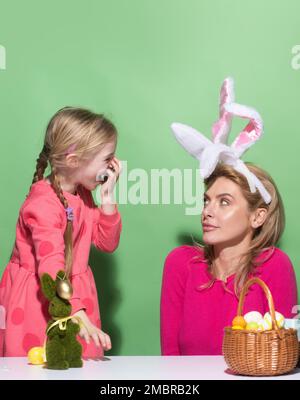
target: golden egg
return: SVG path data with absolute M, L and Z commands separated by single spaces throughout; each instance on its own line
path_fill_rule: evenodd
M 71 283 L 70 284 L 69 280 L 61 280 L 57 282 L 56 290 L 59 297 L 66 300 L 72 299 L 71 298 L 73 294 L 73 291 Z
M 45 360 L 44 348 L 42 347 L 34 347 L 30 349 L 28 353 L 28 359 L 29 363 L 35 365 L 39 365 L 44 364 Z

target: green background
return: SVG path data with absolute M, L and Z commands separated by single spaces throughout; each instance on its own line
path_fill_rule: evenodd
M 297 174 L 300 169 L 299 138 L 300 70 L 292 68 L 292 48 L 300 42 L 300 2 L 296 0 L 175 0 L 39 1 L 2 1 L 0 5 L 0 44 L 6 47 L 7 68 L 0 71 L 0 120 L 1 150 L 0 267 L 1 273 L 9 260 L 15 236 L 15 226 L 20 208 L 28 191 L 35 167 L 35 161 L 41 148 L 46 124 L 55 111 L 66 105 L 81 106 L 105 113 L 117 125 L 120 134 L 117 155 L 119 159 L 128 161 L 128 169 L 197 168 L 197 164 L 174 140 L 169 127 L 171 122 L 178 121 L 190 124 L 210 137 L 211 125 L 217 118 L 219 89 L 223 79 L 230 74 L 235 79 L 237 101 L 258 108 L 265 122 L 265 137 L 244 156 L 269 171 L 277 183 L 285 204 L 287 224 L 280 246 L 291 258 L 299 280 L 299 192 Z M 190 236 L 200 237 L 200 216 L 185 216 L 185 205 L 128 205 L 119 206 L 123 219 L 123 231 L 119 247 L 114 254 L 103 254 L 92 249 L 90 261 L 97 283 L 104 330 L 111 335 L 113 346 L 112 355 L 160 355 L 159 320 L 160 287 L 164 258 L 173 247 L 192 241 Z M 232 139 L 243 125 L 234 122 Z

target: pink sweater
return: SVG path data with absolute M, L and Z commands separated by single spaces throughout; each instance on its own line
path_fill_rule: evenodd
M 207 269 L 207 262 L 192 259 L 196 256 L 201 255 L 201 251 L 191 246 L 180 246 L 171 251 L 166 259 L 163 274 L 161 298 L 161 349 L 162 355 L 222 355 L 223 328 L 230 325 L 237 312 L 238 300 L 234 294 L 234 275 L 229 276 L 226 283 L 216 278 L 210 287 L 206 289 L 197 288 L 212 279 Z M 289 258 L 284 252 L 277 248 L 259 255 L 265 260 L 262 265 L 256 268 L 255 275 L 264 281 L 270 289 L 273 296 L 276 311 L 281 313 L 287 318 L 293 318 L 292 309 L 297 303 L 297 288 L 296 279 L 293 267 Z M 255 284 L 251 286 L 245 298 L 244 307 L 244 313 L 255 310 L 263 314 L 269 310 L 266 298 L 263 291 L 259 285 Z M 224 290 L 226 285 L 228 290 Z

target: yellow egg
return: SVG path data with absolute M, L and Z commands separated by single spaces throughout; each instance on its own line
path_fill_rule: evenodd
M 246 330 L 250 330 L 257 331 L 259 327 L 259 326 L 257 322 L 249 322 L 246 326 Z
M 244 328 L 240 326 L 236 325 L 232 326 L 232 329 L 235 330 L 243 330 Z
M 45 355 L 44 352 L 44 348 L 42 347 L 34 347 L 30 349 L 28 353 L 28 357 L 29 363 L 30 363 L 34 365 L 39 365 L 44 364 Z
M 275 318 L 277 322 L 278 327 L 281 328 L 283 327 L 284 323 L 284 316 L 280 313 L 276 311 L 275 312 Z M 264 320 L 265 320 L 268 327 L 268 329 L 272 329 L 272 323 L 271 316 L 269 312 L 267 312 L 264 316 Z
M 233 319 L 232 324 L 232 326 L 239 326 L 243 328 L 245 328 L 247 323 L 246 323 L 245 319 L 241 316 L 237 316 Z

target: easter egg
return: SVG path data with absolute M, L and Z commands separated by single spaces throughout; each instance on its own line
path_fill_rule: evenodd
M 258 326 L 257 330 L 259 331 L 263 331 L 265 330 L 264 325 L 264 319 L 261 319 L 261 320 L 257 322 Z
M 269 324 L 263 319 L 262 318 L 259 322 L 258 320 L 258 331 L 265 331 L 270 330 Z
M 244 318 L 247 324 L 253 322 L 254 322 L 258 323 L 263 317 L 261 313 L 256 311 L 251 311 L 244 315 Z
M 279 328 L 282 328 L 284 324 L 284 316 L 280 313 L 276 311 L 275 312 L 275 317 L 277 324 Z M 269 312 L 268 312 L 264 315 L 264 319 L 269 330 L 272 329 L 272 323 L 271 316 Z
M 72 298 L 73 293 L 73 289 L 71 284 L 69 280 L 65 279 L 57 282 L 56 289 L 58 296 L 63 299 L 68 300 Z
M 28 362 L 34 365 L 39 365 L 44 364 L 44 356 L 45 358 L 44 352 L 44 348 L 42 347 L 34 347 L 30 349 L 28 353 Z
M 244 328 L 238 325 L 233 325 L 232 328 L 234 330 L 243 330 Z
M 249 322 L 248 324 L 247 322 L 246 329 L 246 330 L 250 330 L 257 331 L 259 326 L 257 322 Z
M 243 328 L 243 329 L 245 328 L 247 323 L 246 322 L 244 318 L 245 317 L 240 316 L 236 316 L 233 320 L 232 322 L 232 326 L 239 326 Z
M 262 326 L 263 326 L 265 331 L 273 329 L 272 328 L 271 324 L 269 324 L 265 319 L 262 321 Z

